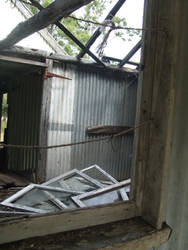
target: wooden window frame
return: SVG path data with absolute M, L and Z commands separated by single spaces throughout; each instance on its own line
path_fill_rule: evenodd
M 178 9 L 172 0 L 145 0 L 144 23 L 144 35 L 142 52 L 141 69 L 138 93 L 136 124 L 140 124 L 148 121 L 147 125 L 136 130 L 135 135 L 133 168 L 131 188 L 131 200 L 123 202 L 107 205 L 62 212 L 54 214 L 42 215 L 36 217 L 25 219 L 17 219 L 3 227 L 0 226 L 0 234 L 5 242 L 42 235 L 51 234 L 89 227 L 132 218 L 139 216 L 158 230 L 162 228 L 164 217 L 164 196 L 166 188 L 170 151 L 172 139 L 172 123 L 174 103 L 174 89 L 176 66 L 175 58 L 178 44 L 178 28 L 177 21 Z M 6 235 L 9 230 L 17 230 L 16 236 L 14 233 Z M 53 224 L 53 227 L 48 228 L 48 232 L 44 229 L 48 224 Z M 168 12 L 168 18 L 165 17 Z M 40 227 L 43 223 L 43 228 Z

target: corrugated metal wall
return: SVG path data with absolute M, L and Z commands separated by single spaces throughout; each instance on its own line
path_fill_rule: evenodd
M 38 144 L 39 124 L 40 117 L 42 82 L 39 76 L 31 75 L 27 76 L 21 76 L 13 81 L 9 86 L 8 99 L 8 144 L 29 145 L 34 145 Z M 33 172 L 37 165 L 37 151 L 33 150 L 14 149 L 8 149 L 8 170 L 27 172 Z
M 124 76 L 118 73 L 99 71 L 79 67 L 68 64 L 61 65 L 54 64 L 54 73 L 70 77 L 73 81 L 53 79 L 52 94 L 49 127 L 48 144 L 51 145 L 87 140 L 86 131 L 87 127 L 99 125 L 116 125 L 133 126 L 135 121 L 136 98 L 137 86 L 137 80 L 134 76 L 128 79 L 128 75 L 124 74 Z M 89 166 L 93 164 L 97 164 L 114 176 L 115 178 L 120 179 L 128 178 L 130 175 L 132 152 L 133 136 L 129 135 L 109 141 L 104 141 L 58 149 L 48 150 L 47 177 L 48 178 L 61 174 L 73 168 L 81 169 Z

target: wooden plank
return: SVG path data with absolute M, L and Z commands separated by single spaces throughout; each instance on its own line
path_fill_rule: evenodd
M 5 222 L 0 223 L 0 244 L 6 243 L 29 238 L 37 236 L 43 236 L 56 233 L 69 231 L 75 229 L 87 228 L 89 225 L 89 227 L 126 219 L 131 218 L 137 216 L 137 208 L 133 202 L 121 202 L 103 206 L 95 206 L 97 207 L 79 209 L 66 211 L 54 214 L 40 215 L 28 218 L 17 219 Z M 14 233 L 9 234 L 13 231 Z
M 120 133 L 131 128 L 130 126 L 120 126 L 104 125 L 99 125 L 101 126 L 96 126 L 87 128 L 87 134 L 90 135 L 111 135 Z M 131 131 L 127 134 L 133 134 L 133 131 Z
M 174 94 L 175 70 L 177 60 L 174 60 L 176 53 L 178 35 L 177 28 L 178 17 L 177 16 L 178 9 L 176 5 L 178 1 L 162 1 L 146 0 L 145 28 L 152 30 L 145 33 L 144 44 L 144 49 L 142 63 L 144 63 L 144 69 L 141 75 L 142 85 L 140 90 L 139 111 L 137 115 L 137 122 L 140 123 L 147 119 L 152 121 L 147 128 L 142 128 L 136 132 L 136 140 L 134 168 L 133 181 L 133 199 L 136 200 L 136 204 L 140 207 L 140 214 L 149 222 L 157 228 L 161 228 L 163 220 L 164 204 L 164 196 L 166 188 L 166 180 L 169 163 L 169 157 L 172 138 L 172 122 L 174 102 Z
M 167 226 L 163 226 L 165 227 L 160 230 L 151 232 L 144 236 L 139 237 L 136 239 L 131 239 L 130 241 L 126 241 L 119 243 L 115 243 L 110 246 L 100 248 L 98 249 L 115 250 L 115 249 L 122 250 L 128 250 L 132 249 L 139 250 L 148 250 L 154 247 L 158 247 L 168 241 L 169 238 L 171 233 L 171 229 Z M 143 232 L 141 229 L 139 232 L 138 230 L 138 235 L 142 233 Z
M 135 79 L 137 76 L 138 72 L 139 71 L 135 69 L 125 68 L 126 67 L 120 68 L 116 66 L 112 65 L 105 64 L 105 68 L 102 66 L 96 63 L 91 60 L 85 59 L 78 60 L 77 58 L 65 55 L 58 54 L 47 52 L 40 50 L 36 50 L 28 48 L 24 48 L 19 46 L 15 46 L 11 48 L 1 51 L 1 54 L 9 56 L 9 55 L 13 55 L 16 57 L 20 57 L 21 55 L 28 58 L 33 58 L 31 57 L 49 59 L 60 62 L 74 64 L 81 66 L 85 68 L 88 66 L 89 68 L 100 70 L 101 72 L 105 72 L 107 71 L 111 73 L 116 73 L 114 72 L 125 74 L 135 75 Z
M 16 249 L 33 249 L 37 250 L 41 249 L 55 249 L 53 250 L 62 249 L 76 249 L 80 250 L 97 249 L 105 249 L 109 250 L 113 249 L 128 250 L 132 249 L 139 250 L 146 250 L 151 248 L 156 247 L 162 244 L 168 240 L 171 232 L 171 229 L 165 224 L 161 230 L 156 230 L 151 226 L 145 222 L 140 218 L 136 218 L 122 221 L 88 228 L 80 230 L 56 234 L 50 236 L 40 237 L 24 240 L 17 242 L 4 245 L 1 245 L 1 249 L 7 249 L 5 250 Z
M 51 98 L 52 84 L 53 78 L 48 78 L 43 80 L 41 103 L 40 125 L 39 130 L 39 145 L 42 145 L 47 146 L 48 138 L 48 130 L 49 116 L 50 110 Z M 36 178 L 38 183 L 45 181 L 46 181 L 46 167 L 47 155 L 47 151 L 45 150 L 39 150 L 38 155 L 38 165 L 36 173 Z M 52 72 L 53 66 L 53 60 L 47 59 L 46 58 L 46 63 L 48 66 L 48 70 Z
M 26 59 L 15 57 L 10 56 L 6 56 L 0 55 L 0 60 L 5 61 L 18 63 L 23 64 L 32 65 L 42 67 L 46 67 L 48 66 L 44 63 L 37 61 Z
M 132 171 L 132 175 L 131 196 L 138 206 L 140 215 L 141 215 L 142 211 L 142 204 L 144 188 L 144 181 L 147 158 L 149 147 L 149 128 L 150 124 L 148 122 L 148 125 L 143 127 L 138 130 L 135 130 L 134 149 L 133 166 Z M 142 70 L 139 75 L 139 80 L 137 94 L 138 98 L 137 103 L 136 124 L 140 124 L 140 122 L 149 121 L 151 117 L 150 114 L 151 99 L 150 96 L 152 92 L 152 81 L 153 76 L 150 74 L 148 74 L 148 81 L 151 84 L 147 84 L 143 80 L 143 73 L 147 74 L 150 68 L 154 61 L 150 58 L 150 63 L 148 63 L 148 67 L 145 66 L 145 59 L 147 55 L 146 52 L 147 50 L 151 49 L 151 44 L 146 44 L 145 40 L 147 36 L 156 34 L 153 32 L 144 32 L 143 36 L 141 62 L 142 67 L 144 67 L 144 73 Z M 144 12 L 144 17 L 143 27 L 147 27 L 147 24 L 151 22 L 152 13 L 146 10 L 151 9 L 152 1 L 145 1 Z M 146 22 L 146 14 L 147 16 L 147 23 Z

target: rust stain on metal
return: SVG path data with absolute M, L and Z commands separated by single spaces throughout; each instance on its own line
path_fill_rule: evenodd
M 54 77 L 68 80 L 72 80 L 73 79 L 67 78 L 67 77 L 52 73 L 48 71 L 48 68 L 46 68 L 44 76 L 44 80 L 45 79 Z

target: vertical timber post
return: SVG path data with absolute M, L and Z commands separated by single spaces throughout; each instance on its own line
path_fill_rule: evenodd
M 43 78 L 42 92 L 41 101 L 41 111 L 40 118 L 39 137 L 39 146 L 47 146 L 48 142 L 48 130 L 49 116 L 51 99 L 52 79 L 54 78 L 46 78 L 48 79 Z M 38 163 L 36 175 L 37 182 L 41 182 L 46 180 L 46 174 L 47 154 L 47 150 L 41 149 L 38 153 Z M 46 64 L 48 65 L 48 69 L 51 73 L 53 66 L 53 60 L 47 59 L 46 58 Z
M 169 162 L 172 138 L 172 125 L 174 106 L 174 92 L 176 75 L 178 36 L 180 27 L 179 24 L 179 6 L 177 0 L 145 0 L 145 7 L 144 24 L 145 32 L 144 36 L 142 58 L 141 62 L 143 66 L 143 70 L 140 75 L 139 98 L 137 112 L 137 125 L 150 119 L 150 122 L 147 127 L 139 129 L 135 134 L 136 139 L 134 151 L 135 151 L 132 192 L 132 196 L 138 206 L 140 215 L 149 223 L 160 230 L 164 219 L 164 199 L 167 183 L 167 175 L 169 166 Z

